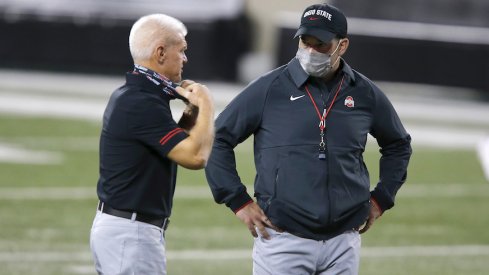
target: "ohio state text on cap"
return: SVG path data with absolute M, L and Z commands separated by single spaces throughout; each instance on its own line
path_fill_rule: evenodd
M 310 35 L 315 37 L 324 42 L 328 42 L 338 35 L 340 38 L 346 37 L 347 33 L 347 20 L 344 14 L 340 10 L 333 6 L 325 4 L 318 4 L 307 7 L 304 11 L 302 15 L 300 26 L 295 35 L 294 38 L 302 35 Z

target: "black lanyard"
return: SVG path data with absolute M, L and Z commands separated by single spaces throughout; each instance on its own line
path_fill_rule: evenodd
M 136 64 L 134 66 L 134 73 L 139 73 L 144 75 L 152 82 L 156 85 L 162 88 L 162 90 L 165 94 L 169 95 L 171 99 L 180 98 L 178 99 L 183 99 L 183 97 L 179 95 L 176 91 L 176 87 L 178 87 L 178 85 L 174 83 L 169 79 L 162 75 L 152 70 L 140 65 Z
M 326 145 L 324 137 L 324 133 L 326 129 L 326 119 L 332 107 L 333 106 L 341 88 L 344 80 L 344 74 L 343 76 L 332 101 L 327 109 L 325 107 L 323 110 L 323 114 L 320 113 L 316 103 L 311 94 L 306 84 L 305 89 L 310 98 L 313 105 L 318 116 L 320 121 L 319 123 L 320 133 L 319 154 L 318 158 L 323 161 L 326 157 Z

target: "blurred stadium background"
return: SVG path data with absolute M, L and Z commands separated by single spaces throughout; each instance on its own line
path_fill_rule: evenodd
M 123 82 L 124 74 L 132 66 L 127 44 L 127 36 L 132 23 L 143 14 L 166 13 L 182 20 L 188 26 L 189 62 L 185 68 L 184 77 L 204 82 L 212 90 L 219 111 L 251 80 L 294 56 L 297 42 L 291 39 L 304 7 L 320 1 L 198 0 L 91 0 L 79 1 L 57 0 L 0 0 L 0 274 L 94 274 L 88 244 L 88 237 L 97 201 L 95 187 L 98 174 L 98 140 L 102 113 L 110 93 Z M 377 82 L 392 101 L 412 136 L 414 151 L 406 184 L 399 193 L 395 208 L 385 214 L 363 238 L 361 274 L 489 274 L 489 258 L 489 184 L 488 180 L 489 148 L 489 2 L 485 0 L 352 1 L 329 1 L 344 10 L 350 21 L 350 49 L 345 59 L 355 68 Z M 170 274 L 251 274 L 252 239 L 245 227 L 223 206 L 214 203 L 202 172 L 180 169 L 172 221 L 166 236 Z M 251 187 L 254 177 L 251 140 L 238 147 L 238 168 L 245 183 Z M 378 152 L 376 143 L 371 141 L 365 157 L 374 185 L 378 174 Z M 174 103 L 176 119 L 183 106 Z

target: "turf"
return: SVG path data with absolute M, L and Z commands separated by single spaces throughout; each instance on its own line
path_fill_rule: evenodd
M 42 198 L 10 198 L 3 196 L 0 200 L 0 274 L 94 274 L 88 244 L 89 233 L 96 204 L 95 186 L 98 174 L 98 137 L 101 124 L 74 120 L 32 118 L 1 115 L 0 120 L 0 144 L 9 144 L 31 150 L 56 152 L 63 156 L 63 162 L 56 164 L 17 164 L 0 162 L 0 190 L 15 188 L 82 187 L 93 191 L 93 196 L 50 199 Z M 362 236 L 363 247 L 392 247 L 433 246 L 450 247 L 473 245 L 489 245 L 489 217 L 485 212 L 489 207 L 489 184 L 485 181 L 474 150 L 445 150 L 415 146 L 409 169 L 408 180 L 399 193 L 394 209 L 385 213 L 369 232 Z M 169 274 L 251 274 L 251 257 L 232 259 L 195 259 L 171 257 L 172 252 L 196 250 L 209 251 L 209 255 L 218 250 L 251 252 L 253 239 L 246 228 L 225 206 L 216 204 L 210 196 L 203 172 L 179 169 L 177 189 L 205 192 L 202 196 L 176 196 L 171 225 L 166 235 L 169 258 L 168 263 Z M 362 258 L 360 274 L 486 274 L 489 269 L 488 255 L 410 255 L 403 257 L 392 255 Z M 252 187 L 254 171 L 251 142 L 247 141 L 237 149 L 238 166 L 243 182 Z M 372 143 L 364 156 L 374 184 L 378 175 L 378 151 Z

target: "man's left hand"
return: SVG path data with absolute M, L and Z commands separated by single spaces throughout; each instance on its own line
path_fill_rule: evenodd
M 370 201 L 371 205 L 369 215 L 365 224 L 360 228 L 359 233 L 362 234 L 368 231 L 375 221 L 377 219 L 382 215 L 382 212 L 377 203 L 372 200 Z

